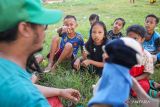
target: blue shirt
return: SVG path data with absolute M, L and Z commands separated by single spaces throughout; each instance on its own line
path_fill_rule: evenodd
M 88 104 L 89 106 L 90 107 L 94 104 L 98 104 L 111 105 L 114 107 L 126 107 L 125 101 L 126 102 L 128 100 L 130 91 L 132 85 L 132 81 L 131 77 L 129 73 L 129 68 L 116 64 L 110 63 L 105 63 L 104 66 L 101 79 L 97 91 L 93 97 L 89 102 Z
M 68 33 L 64 33 L 63 35 L 62 33 L 62 39 L 60 45 L 60 49 L 62 49 L 63 50 L 66 43 L 68 42 L 72 44 L 73 48 L 73 55 L 76 56 L 78 52 L 79 46 L 82 46 L 80 47 L 84 46 L 84 43 L 83 38 L 81 34 L 77 33 L 76 34 L 74 38 L 69 38 L 67 34 Z
M 158 48 L 155 44 L 155 40 L 160 37 L 160 34 L 158 32 L 154 32 L 154 33 L 149 41 L 144 41 L 143 45 L 144 46 L 142 47 L 151 53 L 156 53 L 157 52 L 157 48 Z
M 46 99 L 35 86 L 31 81 L 31 75 L 25 70 L 21 68 L 21 67 L 14 63 L 8 60 L 1 58 L 0 59 L 0 107 L 51 107 Z

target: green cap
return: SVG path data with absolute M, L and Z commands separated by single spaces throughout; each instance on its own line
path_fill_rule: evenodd
M 24 21 L 25 22 L 29 22 L 37 24 L 47 25 L 49 24 L 53 24 L 57 22 L 61 19 L 62 15 L 62 11 L 58 10 L 45 9 L 42 5 L 42 2 L 39 0 L 0 0 L 0 32 L 4 31 L 13 27 L 20 22 Z

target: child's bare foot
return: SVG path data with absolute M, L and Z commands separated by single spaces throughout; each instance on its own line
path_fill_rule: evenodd
M 47 67 L 46 67 L 44 72 L 50 72 L 52 68 L 52 63 L 49 63 Z
M 47 68 L 42 72 L 46 73 L 51 71 L 51 69 Z
M 47 66 L 43 72 L 50 72 L 51 71 L 51 67 L 49 65 L 48 68 Z

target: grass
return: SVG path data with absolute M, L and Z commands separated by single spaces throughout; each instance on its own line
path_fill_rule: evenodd
M 144 25 L 144 20 L 146 15 L 151 13 L 155 14 L 160 17 L 160 0 L 156 0 L 158 2 L 152 5 L 149 4 L 148 0 L 138 0 L 134 3 L 136 4 L 131 4 L 130 5 L 129 0 L 65 0 L 65 2 L 61 3 L 49 4 L 45 4 L 45 7 L 52 9 L 59 9 L 63 11 L 64 12 L 64 16 L 68 14 L 75 15 L 78 21 L 79 27 L 78 25 L 77 32 L 83 33 L 84 38 L 88 40 L 89 29 L 90 27 L 88 19 L 89 15 L 93 13 L 97 13 L 100 17 L 101 20 L 104 21 L 107 27 L 107 30 L 110 30 L 112 28 L 112 24 L 115 19 L 116 18 L 121 17 L 125 19 L 126 20 L 126 24 L 122 31 L 122 32 L 125 36 L 125 31 L 127 27 L 133 24 L 137 24 Z M 52 73 L 44 74 L 40 82 L 42 84 L 48 86 L 50 86 L 62 88 L 69 88 L 71 87 L 77 89 L 81 92 L 82 96 L 80 103 L 85 106 L 91 97 L 92 95 L 92 84 L 93 84 L 98 80 L 98 76 L 91 75 L 86 72 L 76 72 L 72 71 L 70 64 L 71 63 L 67 61 L 60 65 L 56 72 Z M 60 21 L 60 22 L 54 25 L 49 26 L 48 30 L 46 32 L 46 37 L 44 45 L 44 48 L 42 52 L 42 53 L 45 57 L 50 50 L 50 46 L 51 42 L 53 36 L 57 35 L 56 33 L 56 29 L 61 26 L 62 26 L 63 20 Z M 160 81 L 160 69 L 156 68 L 154 73 L 151 78 L 155 79 L 156 81 Z M 160 25 L 158 25 L 156 29 L 156 31 L 160 32 Z M 64 100 L 65 107 L 66 107 L 68 102 Z M 139 107 L 139 106 L 135 104 L 131 107 Z M 44 66 L 47 64 L 41 64 Z

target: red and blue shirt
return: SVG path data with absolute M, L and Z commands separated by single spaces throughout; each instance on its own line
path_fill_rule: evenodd
M 71 43 L 73 47 L 73 55 L 76 56 L 77 56 L 78 51 L 79 47 L 83 47 L 84 45 L 84 41 L 82 35 L 78 33 L 76 33 L 75 37 L 71 38 L 68 37 L 67 33 L 63 33 L 65 34 L 62 34 L 61 39 L 62 37 L 60 44 L 60 49 L 62 49 L 63 50 L 65 45 L 66 45 L 67 42 Z

